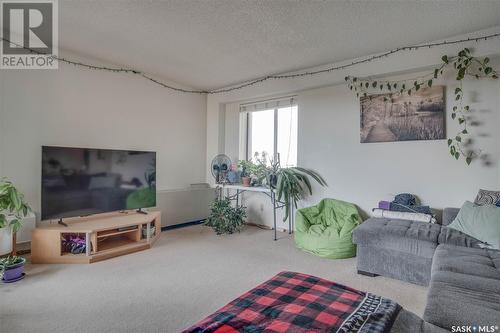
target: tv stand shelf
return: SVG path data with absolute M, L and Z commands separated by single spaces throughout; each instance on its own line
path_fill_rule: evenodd
M 36 228 L 33 232 L 31 247 L 31 260 L 33 264 L 50 263 L 91 263 L 126 254 L 147 249 L 158 239 L 161 231 L 161 212 L 138 213 L 130 210 L 126 212 L 101 214 L 87 217 L 65 219 L 66 226 L 53 223 Z M 64 251 L 62 244 L 63 234 L 77 234 L 85 236 L 86 252 L 81 254 L 74 254 Z

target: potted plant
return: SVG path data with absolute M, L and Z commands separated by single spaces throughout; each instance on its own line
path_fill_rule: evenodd
M 15 244 L 15 234 L 21 227 L 23 218 L 27 216 L 31 209 L 25 201 L 23 194 L 18 191 L 12 183 L 4 178 L 0 178 L 0 239 L 3 246 L 1 249 L 0 255 L 9 252 Z
M 0 259 L 0 270 L 1 280 L 5 283 L 9 283 L 18 281 L 24 277 L 24 266 L 26 259 L 22 257 L 16 256 L 10 256 L 6 258 Z
M 302 200 L 306 191 L 312 194 L 312 189 L 311 182 L 309 178 L 310 177 L 322 186 L 327 186 L 327 184 L 323 178 L 319 174 L 312 170 L 299 167 L 290 167 L 288 168 L 279 168 L 276 173 L 277 180 L 276 189 L 276 196 L 278 201 L 283 201 L 285 210 L 283 221 L 287 220 L 289 216 L 290 204 L 293 204 L 296 209 L 298 206 L 298 201 Z
M 255 166 L 252 161 L 242 160 L 240 160 L 238 164 L 241 169 L 242 169 L 241 174 L 242 185 L 247 187 L 251 186 L 252 175 L 254 175 L 255 167 Z
M 275 191 L 277 200 L 283 202 L 285 211 L 283 221 L 287 220 L 289 216 L 290 204 L 297 208 L 299 201 L 303 199 L 306 192 L 312 193 L 312 189 L 310 177 L 322 186 L 327 186 L 325 180 L 316 172 L 309 169 L 298 167 L 294 167 L 282 168 L 280 164 L 279 153 L 276 158 L 270 158 L 266 152 L 255 153 L 254 158 L 256 162 L 255 164 L 251 161 L 240 161 L 240 165 L 251 170 L 259 183 L 266 182 L 266 186 Z
M 256 173 L 260 183 L 265 183 L 269 188 L 274 189 L 277 183 L 277 174 L 280 168 L 279 156 L 278 154 L 278 158 L 269 158 L 267 153 L 263 152 L 260 154 L 256 152 L 254 156 L 256 163 Z
M 240 206 L 234 207 L 231 205 L 231 201 L 227 198 L 222 199 L 218 199 L 212 204 L 211 209 L 211 213 L 204 225 L 212 227 L 218 235 L 225 234 L 231 234 L 237 231 L 238 232 L 242 229 L 246 215 L 245 207 Z

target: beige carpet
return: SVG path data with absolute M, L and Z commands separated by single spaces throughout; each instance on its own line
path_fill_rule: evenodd
M 282 270 L 298 271 L 318 276 L 393 299 L 409 310 L 421 315 L 425 304 L 426 288 L 382 277 L 371 278 L 357 275 L 355 268 L 356 259 L 336 260 L 326 260 L 301 252 L 294 247 L 293 240 L 288 234 L 280 233 L 280 240 L 273 242 L 271 231 L 250 227 L 240 234 L 225 236 L 216 236 L 208 227 L 196 226 L 162 233 L 160 240 L 149 250 L 89 265 L 27 265 L 27 277 L 22 281 L 12 285 L 0 285 L 0 332 L 14 333 L 19 332 L 135 332 L 178 332 L 213 312 L 233 299 Z

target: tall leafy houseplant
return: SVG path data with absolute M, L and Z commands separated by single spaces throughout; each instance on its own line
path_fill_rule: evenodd
M 30 209 L 24 199 L 23 195 L 16 189 L 12 183 L 4 178 L 0 178 L 0 254 L 4 254 L 11 251 L 13 255 L 15 255 L 16 233 L 21 227 L 23 219 L 29 213 Z
M 25 200 L 23 194 L 18 191 L 13 184 L 13 183 L 4 178 L 0 178 L 0 228 L 9 227 L 11 228 L 13 233 L 16 233 L 20 228 L 22 224 L 22 219 L 27 216 L 31 209 Z M 10 220 L 8 217 L 10 214 Z
M 299 167 L 291 167 L 287 168 L 278 168 L 276 172 L 277 181 L 276 192 L 277 200 L 284 202 L 285 206 L 285 213 L 283 219 L 284 222 L 289 218 L 290 206 L 292 203 L 296 209 L 298 206 L 298 202 L 303 199 L 306 193 L 312 194 L 312 186 L 309 177 L 310 177 L 322 186 L 327 186 L 326 181 L 316 172 L 312 170 Z

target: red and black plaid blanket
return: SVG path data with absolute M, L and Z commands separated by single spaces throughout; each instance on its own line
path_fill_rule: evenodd
M 327 280 L 304 274 L 292 272 L 281 272 L 274 277 L 239 297 L 205 319 L 184 331 L 182 333 L 227 333 L 242 332 L 249 333 L 308 332 L 312 333 L 327 332 L 389 332 L 395 319 L 401 308 L 398 304 L 392 301 L 372 294 L 359 291 Z

